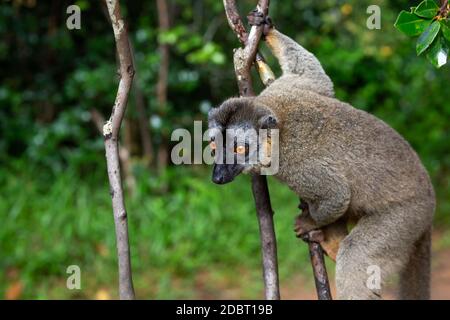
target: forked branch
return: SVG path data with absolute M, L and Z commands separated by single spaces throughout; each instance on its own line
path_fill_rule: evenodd
M 273 211 L 271 206 L 266 177 L 255 174 L 252 178 L 252 187 L 259 224 L 261 240 L 263 267 L 263 274 L 265 286 L 265 297 L 269 300 L 275 300 L 280 299 L 278 273 L 276 240 L 273 221 Z M 234 31 L 244 48 L 240 48 L 235 51 L 234 58 L 235 71 L 241 97 L 254 95 L 250 72 L 251 67 L 255 59 L 263 30 L 263 26 L 253 26 L 248 34 L 237 10 L 236 2 L 233 0 L 223 0 L 225 10 L 230 27 Z M 256 9 L 267 16 L 269 5 L 269 0 L 260 0 Z M 265 83 L 269 84 L 273 79 L 273 74 L 266 65 L 266 71 L 268 70 L 272 75 L 271 79 Z

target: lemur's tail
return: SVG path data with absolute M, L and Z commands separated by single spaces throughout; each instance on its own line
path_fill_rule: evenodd
M 266 43 L 279 62 L 284 75 L 288 74 L 297 75 L 305 79 L 310 83 L 322 94 L 333 97 L 334 93 L 333 84 L 331 80 L 325 72 L 319 61 L 314 55 L 292 39 L 273 28 L 272 28 L 266 36 Z
M 400 277 L 400 287 L 399 298 L 406 300 L 425 300 L 430 298 L 430 268 L 431 246 L 431 228 L 425 232 L 416 243 L 413 251 L 408 262 L 402 271 Z

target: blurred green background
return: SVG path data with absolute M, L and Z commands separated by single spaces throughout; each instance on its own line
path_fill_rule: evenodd
M 117 270 L 113 219 L 104 158 L 103 140 L 97 128 L 101 120 L 108 117 L 114 100 L 118 81 L 113 33 L 102 1 L 75 1 L 1 0 L 0 8 L 0 298 L 16 299 L 21 298 L 117 298 Z M 238 45 L 225 19 L 221 0 L 168 0 L 166 13 L 157 10 L 156 1 L 120 1 L 127 21 L 137 71 L 122 132 L 122 154 L 135 286 L 138 298 L 263 298 L 258 227 L 248 177 L 240 177 L 232 184 L 221 186 L 210 183 L 210 169 L 206 166 L 175 166 L 170 163 L 170 133 L 177 128 L 193 129 L 193 120 L 205 120 L 208 109 L 237 92 L 232 63 L 232 49 Z M 415 42 L 398 32 L 393 26 L 398 13 L 420 1 L 327 0 L 273 1 L 269 10 L 276 27 L 299 42 L 316 55 L 335 84 L 337 97 L 376 115 L 397 129 L 415 148 L 432 176 L 438 198 L 436 229 L 439 247 L 445 248 L 450 241 L 447 229 L 450 225 L 449 66 L 437 70 L 422 57 L 415 57 Z M 307 246 L 295 238 L 293 228 L 298 202 L 294 194 L 275 180 L 269 179 L 276 220 L 282 293 L 286 297 L 295 297 L 300 287 L 313 292 Z M 66 267 L 79 264 L 82 272 L 82 290 L 66 289 Z M 381 6 L 381 30 L 366 29 L 367 7 L 373 4 Z M 72 3 L 81 7 L 81 30 L 68 30 L 66 9 Z M 238 1 L 243 15 L 249 12 L 257 1 Z M 278 75 L 280 69 L 264 47 L 269 63 Z M 255 76 L 254 85 L 259 90 L 263 87 Z M 167 13 L 169 25 L 160 24 Z

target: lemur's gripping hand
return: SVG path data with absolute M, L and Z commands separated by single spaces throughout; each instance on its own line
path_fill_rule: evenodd
M 274 27 L 271 18 L 268 16 L 266 16 L 262 13 L 255 9 L 248 14 L 247 17 L 248 24 L 252 26 L 259 26 L 263 25 L 263 40 L 265 40 L 265 38 L 272 28 Z
M 296 217 L 294 230 L 297 237 L 305 241 L 311 241 L 320 243 L 325 253 L 335 262 L 338 251 L 340 242 L 346 237 L 348 233 L 345 221 L 339 220 L 331 224 L 318 229 L 318 227 L 314 220 L 310 216 L 307 203 L 301 201 L 299 208 L 303 211 L 300 215 Z
M 303 200 L 300 204 L 299 208 L 303 211 L 298 215 L 295 220 L 294 229 L 295 232 L 297 237 L 302 239 L 306 241 L 311 240 L 308 234 L 312 231 L 316 230 L 318 229 L 318 225 L 316 223 L 312 218 L 309 213 L 308 206 Z

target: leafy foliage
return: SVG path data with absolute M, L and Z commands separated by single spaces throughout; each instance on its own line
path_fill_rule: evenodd
M 416 7 L 412 7 L 410 12 L 405 11 L 401 11 L 394 25 L 406 35 L 412 37 L 420 35 L 417 41 L 416 47 L 417 55 L 420 55 L 425 52 L 427 58 L 435 67 L 439 68 L 446 64 L 450 45 L 449 26 L 448 28 L 450 8 L 448 2 L 440 9 L 434 0 L 424 0 Z

